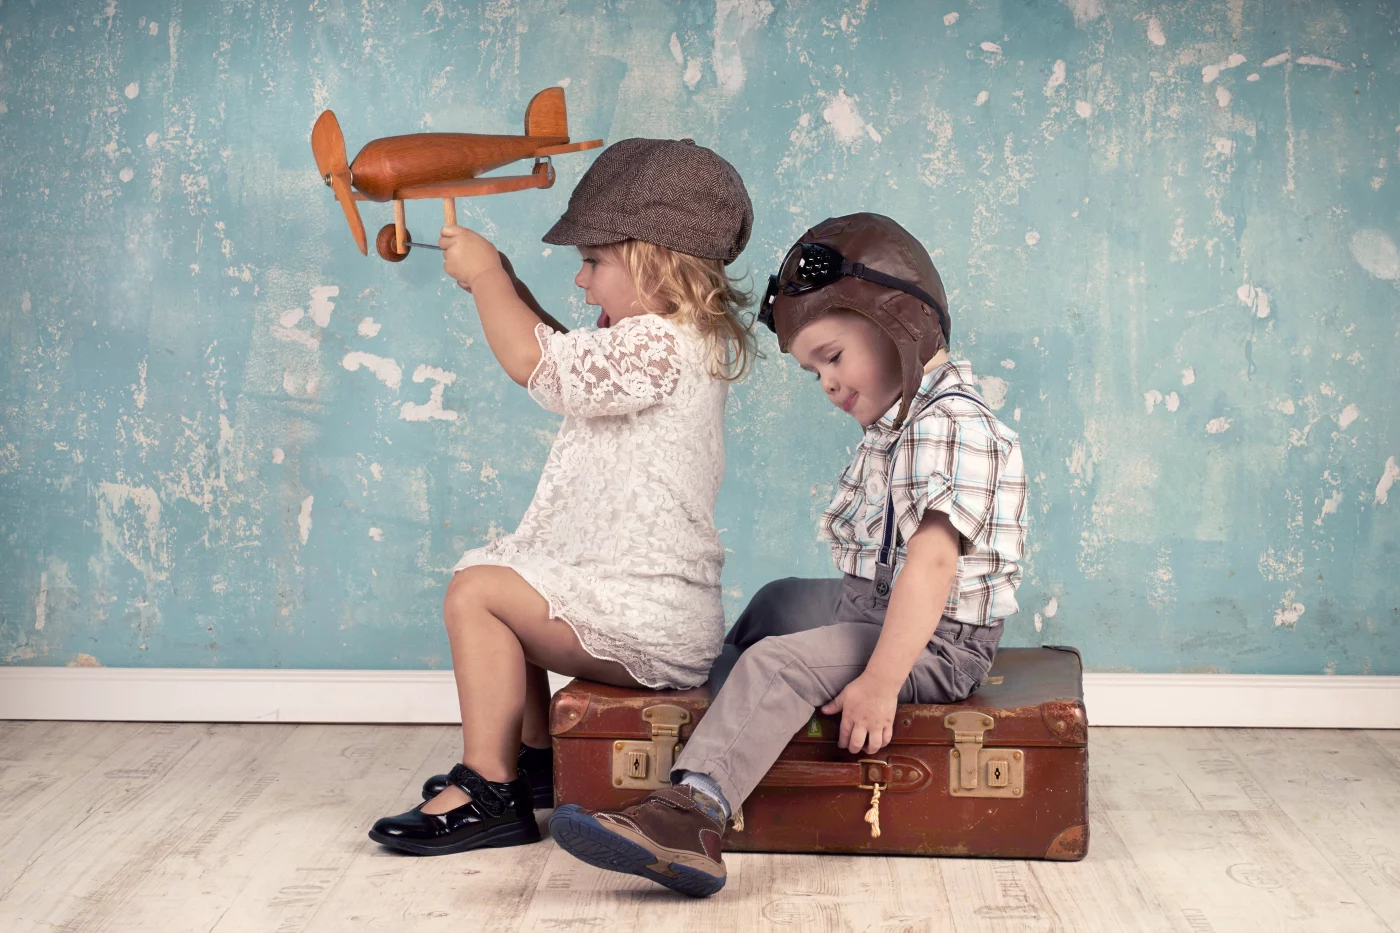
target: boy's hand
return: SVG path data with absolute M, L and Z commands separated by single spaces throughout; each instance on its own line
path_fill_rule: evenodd
M 824 714 L 831 715 L 840 712 L 842 716 L 839 733 L 838 746 L 852 753 L 874 754 L 891 741 L 893 724 L 898 702 L 899 684 L 892 689 L 864 673 L 846 686 L 839 695 L 820 708 Z
M 464 290 L 471 291 L 473 284 L 480 276 L 503 268 L 499 254 L 490 242 L 475 232 L 461 226 L 447 226 L 442 228 L 439 245 L 444 251 L 444 272 L 457 281 Z

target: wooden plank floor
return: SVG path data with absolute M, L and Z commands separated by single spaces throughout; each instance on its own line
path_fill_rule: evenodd
M 436 858 L 401 857 L 370 842 L 364 832 L 375 817 L 408 808 L 422 778 L 453 761 L 459 737 L 450 727 L 145 724 L 0 722 L 0 927 L 2 931 L 332 933 L 371 931 L 754 931 L 1107 931 L 1400 933 L 1400 732 L 1164 729 L 1092 729 L 1091 847 L 1083 863 L 731 854 L 728 886 L 711 900 L 691 901 L 646 882 L 592 869 L 551 843 Z

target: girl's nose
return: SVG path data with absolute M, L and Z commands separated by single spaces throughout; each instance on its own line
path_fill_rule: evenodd
M 587 284 L 585 278 L 587 267 L 583 266 L 576 275 L 574 281 L 575 285 L 580 288 L 585 289 L 587 288 Z

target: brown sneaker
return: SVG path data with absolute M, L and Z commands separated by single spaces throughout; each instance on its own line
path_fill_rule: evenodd
M 572 804 L 557 808 L 550 819 L 550 832 L 560 847 L 584 862 L 605 869 L 638 875 L 693 897 L 711 896 L 725 885 L 727 871 L 721 857 L 721 841 L 725 827 L 697 808 L 690 785 L 679 785 L 654 792 L 638 804 L 620 812 L 588 810 Z

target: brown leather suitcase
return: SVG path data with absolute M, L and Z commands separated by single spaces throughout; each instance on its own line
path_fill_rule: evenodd
M 840 718 L 817 715 L 794 738 L 742 808 L 724 841 L 725 850 L 806 853 L 896 854 L 1078 860 L 1087 853 L 1087 727 L 1080 658 L 1073 648 L 1002 648 L 981 688 L 965 701 L 946 705 L 900 705 L 891 744 L 867 758 L 841 751 L 835 743 Z M 555 803 L 619 810 L 667 783 L 672 762 L 710 702 L 710 686 L 680 691 L 625 689 L 575 679 L 554 696 L 549 717 L 555 758 Z

